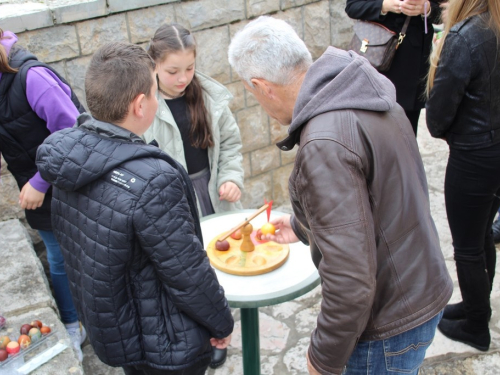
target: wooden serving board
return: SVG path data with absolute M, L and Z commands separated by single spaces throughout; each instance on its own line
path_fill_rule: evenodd
M 215 248 L 215 243 L 222 235 L 215 236 L 207 247 L 207 254 L 212 265 L 216 268 L 224 272 L 235 275 L 246 276 L 258 275 L 266 273 L 279 268 L 287 259 L 289 255 L 289 245 L 285 244 L 281 244 L 271 241 L 258 241 L 255 237 L 256 231 L 252 231 L 251 238 L 255 246 L 255 250 L 251 252 L 244 252 L 240 250 L 241 240 L 236 240 L 230 237 L 226 238 L 230 245 L 229 251 L 220 251 Z

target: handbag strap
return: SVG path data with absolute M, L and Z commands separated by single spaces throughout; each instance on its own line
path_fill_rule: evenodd
M 405 22 L 401 31 L 399 35 L 398 42 L 396 46 L 396 48 L 397 50 L 399 46 L 403 41 L 406 36 L 406 32 L 408 28 L 411 18 L 411 16 L 407 16 Z

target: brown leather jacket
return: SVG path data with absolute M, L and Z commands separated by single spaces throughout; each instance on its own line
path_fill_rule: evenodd
M 299 238 L 310 244 L 312 255 L 322 280 L 322 301 L 317 327 L 312 334 L 309 355 L 312 365 L 323 374 L 341 374 L 358 340 L 378 340 L 391 337 L 418 326 L 429 320 L 442 310 L 451 296 L 453 287 L 440 247 L 438 236 L 431 214 L 425 172 L 413 132 L 402 108 L 396 104 L 392 86 L 386 78 L 378 74 L 366 61 L 347 52 L 330 48 L 310 69 L 299 93 L 289 137 L 280 144 L 282 149 L 288 149 L 295 143 L 300 144 L 289 183 L 289 188 L 294 213 L 292 225 Z M 357 104 L 371 109 L 351 108 Z

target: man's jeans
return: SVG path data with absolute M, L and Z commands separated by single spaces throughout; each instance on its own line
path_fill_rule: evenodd
M 443 316 L 441 312 L 429 321 L 413 329 L 385 340 L 360 342 L 356 346 L 343 373 L 346 375 L 381 375 L 385 374 L 396 375 L 417 375 L 420 367 L 424 359 L 427 349 L 433 341 L 437 325 Z
M 39 233 L 46 247 L 47 253 L 47 259 L 49 264 L 50 272 L 54 293 L 54 297 L 61 316 L 61 321 L 65 324 L 77 322 L 78 318 L 70 292 L 68 279 L 64 267 L 64 260 L 58 243 L 52 231 L 46 231 L 38 230 Z

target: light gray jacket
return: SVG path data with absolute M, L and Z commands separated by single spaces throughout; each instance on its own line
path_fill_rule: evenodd
M 216 213 L 238 209 L 242 208 L 240 201 L 233 203 L 219 200 L 219 187 L 228 180 L 234 183 L 243 191 L 244 172 L 242 167 L 241 140 L 239 129 L 231 112 L 228 105 L 233 96 L 223 85 L 200 72 L 195 72 L 203 89 L 203 97 L 209 116 L 213 136 L 214 146 L 208 149 L 208 153 L 210 169 L 209 195 L 214 209 Z M 160 149 L 167 153 L 187 169 L 182 141 L 180 132 L 171 112 L 164 99 L 157 93 L 159 105 L 153 124 L 142 137 L 148 143 L 154 140 L 158 142 Z M 198 211 L 201 212 L 198 201 Z

